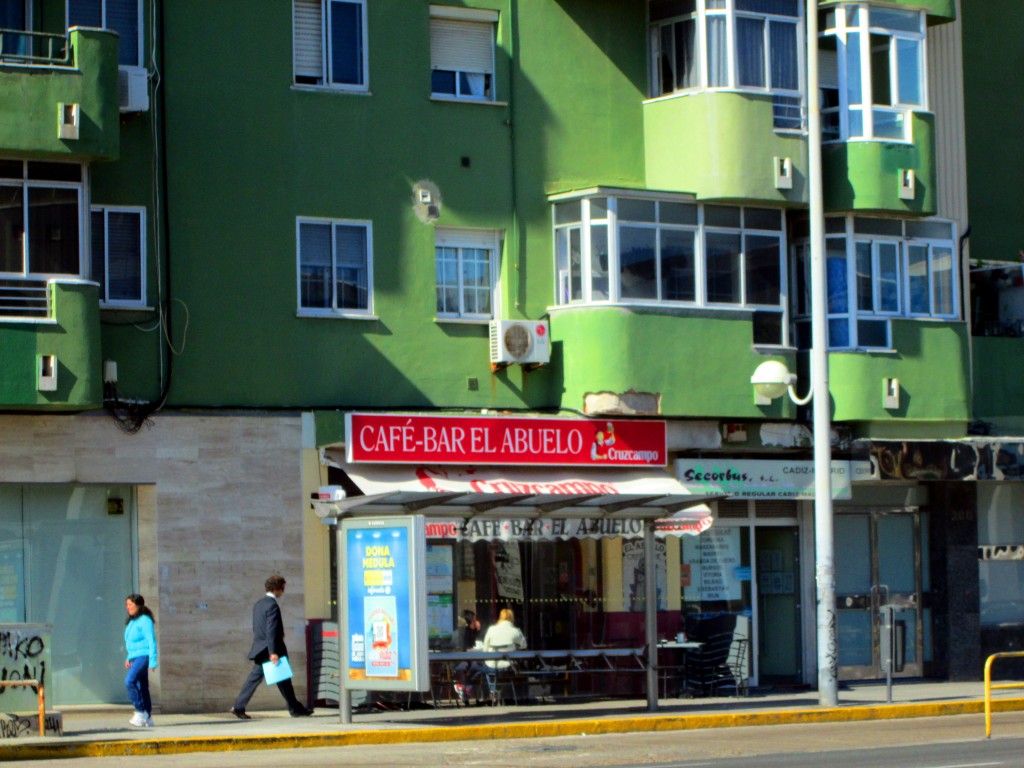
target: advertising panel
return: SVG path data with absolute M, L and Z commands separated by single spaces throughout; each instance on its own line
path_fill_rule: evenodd
M 675 462 L 676 477 L 691 494 L 723 494 L 738 499 L 813 499 L 815 494 L 814 461 L 716 458 L 702 459 L 680 459 Z M 833 499 L 848 500 L 852 497 L 851 481 L 866 479 L 867 463 L 836 460 L 831 462 L 831 490 Z
M 375 463 L 574 466 L 667 466 L 666 426 L 664 421 L 563 419 L 545 418 L 350 413 L 346 415 L 346 461 L 350 463 L 367 462 Z
M 339 527 L 339 593 L 344 601 L 340 611 L 342 640 L 341 647 L 343 684 L 347 689 L 370 690 L 429 691 L 426 591 L 425 525 L 422 516 L 344 520 Z

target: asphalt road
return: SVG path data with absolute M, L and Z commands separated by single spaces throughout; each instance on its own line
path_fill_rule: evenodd
M 984 739 L 984 718 L 979 715 L 850 723 L 809 724 L 536 739 L 364 746 L 121 757 L 8 763 L 33 767 L 60 766 L 67 768 L 127 768 L 177 766 L 192 768 L 242 768 L 312 766 L 424 767 L 437 765 L 524 768 L 627 768 L 742 768 L 1024 768 L 1024 713 L 995 714 L 992 739 Z

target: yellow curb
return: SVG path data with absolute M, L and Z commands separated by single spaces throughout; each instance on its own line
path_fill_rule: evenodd
M 286 749 L 386 744 L 433 743 L 456 741 L 535 738 L 655 731 L 689 730 L 734 727 L 901 719 L 984 713 L 984 701 L 971 700 L 940 702 L 728 713 L 641 716 L 537 723 L 505 723 L 484 725 L 429 727 L 410 729 L 381 729 L 290 735 L 221 736 L 180 738 L 128 739 L 112 741 L 10 744 L 0 745 L 0 761 L 96 757 L 161 755 L 265 749 Z M 994 700 L 992 707 L 993 712 L 1024 711 L 1024 698 Z

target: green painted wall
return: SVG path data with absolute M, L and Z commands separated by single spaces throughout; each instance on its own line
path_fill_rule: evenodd
M 726 199 L 783 205 L 806 203 L 807 144 L 803 137 L 774 131 L 771 98 L 728 92 L 711 92 L 656 100 L 644 104 L 646 167 L 646 183 L 652 189 L 692 192 L 700 199 Z M 790 157 L 793 169 L 793 188 L 785 191 L 776 189 L 775 157 Z
M 966 324 L 954 322 L 928 322 L 905 320 L 892 320 L 892 343 L 896 353 L 830 353 L 829 383 L 833 401 L 833 420 L 837 422 L 867 421 L 872 422 L 965 422 L 969 419 L 971 391 L 968 370 L 968 340 Z M 882 406 L 883 380 L 892 377 L 900 379 L 900 408 L 889 411 Z
M 1024 245 L 1024 186 L 1020 183 L 1024 175 L 1024 152 L 1020 151 L 1020 116 L 1024 111 L 1024 90 L 1015 85 L 1015 74 L 1024 71 L 1024 47 L 1019 43 L 1024 37 L 1024 14 L 1019 3 L 1008 0 L 994 0 L 990 2 L 963 3 L 963 45 L 968 198 L 971 225 L 970 252 L 972 258 L 1016 261 Z
M 637 187 L 644 186 L 643 107 L 647 87 L 646 32 L 646 4 L 611 0 L 561 0 L 539 3 L 534 0 L 514 0 L 519 16 L 515 51 L 517 70 L 515 101 L 517 168 L 517 195 L 536 217 L 529 220 L 550 225 L 550 210 L 543 194 L 588 187 L 594 185 Z
M 974 370 L 973 378 L 974 392 L 973 402 L 975 418 L 985 420 L 992 420 L 1024 415 L 1024 341 L 1018 338 L 1002 337 L 974 337 L 972 341 Z
M 511 316 L 539 316 L 554 299 L 553 250 L 549 194 L 598 186 L 645 189 L 642 103 L 647 89 L 646 34 L 646 11 L 644 3 L 625 3 L 614 0 L 561 0 L 541 3 L 519 0 L 513 4 L 519 15 L 515 40 L 516 73 L 514 97 L 515 144 L 515 196 L 519 226 L 518 251 L 519 276 L 509 280 Z M 644 41 L 639 45 L 624 44 L 624 40 Z
M 17 67 L 6 65 L 0 67 L 0 152 L 10 156 L 55 158 L 65 160 L 114 159 L 118 156 L 120 139 L 118 93 L 117 34 L 83 29 L 69 33 L 73 67 Z M 78 140 L 60 139 L 58 133 L 58 103 L 80 104 L 80 131 Z
M 99 407 L 102 402 L 102 381 L 97 288 L 95 284 L 80 282 L 52 282 L 51 291 L 54 321 L 41 323 L 15 322 L 0 322 L 0 401 L 4 408 L 16 410 L 79 410 Z M 55 355 L 58 363 L 56 392 L 42 392 L 38 390 L 38 358 L 43 355 Z
M 551 312 L 552 340 L 561 372 L 562 407 L 583 410 L 584 395 L 603 392 L 624 393 L 631 391 L 661 395 L 661 414 L 668 416 L 755 418 L 793 418 L 796 410 L 789 401 L 781 398 L 768 407 L 756 407 L 750 378 L 758 365 L 768 359 L 780 359 L 795 371 L 792 353 L 767 357 L 753 349 L 752 324 L 748 313 L 697 312 L 684 314 L 674 311 L 638 308 L 612 307 L 586 309 L 568 308 Z
M 935 215 L 937 208 L 936 158 L 934 127 L 934 115 L 930 113 L 913 113 L 911 126 L 913 140 L 911 144 L 874 141 L 853 141 L 823 145 L 822 150 L 824 204 L 827 212 L 863 211 L 923 215 Z M 914 169 L 916 179 L 914 200 L 904 200 L 899 197 L 900 169 Z
M 163 270 L 166 241 L 157 235 L 157 225 L 163 222 L 162 196 L 157 194 L 154 182 L 154 157 L 152 139 L 154 111 L 126 114 L 121 124 L 121 155 L 118 162 L 95 164 L 90 168 L 92 205 L 144 206 L 146 210 L 146 277 L 148 310 L 103 310 L 100 315 L 104 357 L 118 363 L 118 392 L 122 398 L 152 401 L 159 397 L 161 389 L 161 333 L 159 327 L 159 296 L 166 297 L 167 287 Z M 173 284 L 169 312 L 174 318 L 186 318 L 188 310 L 187 305 L 177 302 Z M 189 342 L 189 327 L 182 321 L 173 340 L 178 350 Z M 171 242 L 171 258 L 177 258 L 178 252 Z
M 643 4 L 576 2 L 543 3 L 481 2 L 467 4 L 500 11 L 496 105 L 439 102 L 429 99 L 429 2 L 369 2 L 369 96 L 293 88 L 290 4 L 268 3 L 243 37 L 237 34 L 238 18 L 252 12 L 244 2 L 186 3 L 167 13 L 164 79 L 167 100 L 172 280 L 175 339 L 185 339 L 184 308 L 188 311 L 187 342 L 175 360 L 170 405 L 393 406 L 543 407 L 554 401 L 549 370 L 525 374 L 517 367 L 491 375 L 486 326 L 435 322 L 433 226 L 419 222 L 412 209 L 412 185 L 423 178 L 439 185 L 444 205 L 437 226 L 497 229 L 505 233 L 501 270 L 502 315 L 542 316 L 553 294 L 549 190 L 599 183 L 641 185 L 643 178 L 641 99 L 647 71 L 643 46 L 621 46 L 621 30 L 633 26 L 637 40 L 645 40 Z M 296 215 L 373 221 L 375 317 L 372 321 L 296 317 Z M 565 62 L 571 60 L 580 77 L 565 78 Z M 513 73 L 508 52 L 518 57 Z M 514 7 L 525 7 L 516 21 Z
M 167 14 L 165 82 L 167 100 L 172 282 L 175 301 L 173 331 L 185 346 L 175 358 L 170 405 L 422 405 L 452 403 L 480 406 L 542 402 L 546 389 L 518 373 L 491 377 L 486 326 L 435 323 L 433 226 L 419 222 L 412 209 L 412 184 L 424 178 L 440 186 L 443 204 L 439 225 L 511 230 L 509 110 L 506 106 L 433 102 L 429 99 L 429 3 L 368 3 L 370 96 L 292 88 L 291 4 L 263 3 L 259 24 L 248 25 L 246 36 L 237 35 L 238 19 L 252 12 L 250 4 L 190 2 Z M 374 320 L 297 318 L 296 216 L 373 221 Z M 507 98 L 509 83 L 507 58 L 498 56 L 497 98 Z M 504 24 L 499 32 L 505 45 L 512 31 Z M 480 3 L 479 7 L 505 8 L 503 3 Z M 478 389 L 470 390 L 469 377 L 477 377 Z

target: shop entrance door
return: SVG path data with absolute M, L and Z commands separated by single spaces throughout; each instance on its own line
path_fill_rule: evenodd
M 797 526 L 755 528 L 759 628 L 757 651 L 758 684 L 793 684 L 801 682 L 801 609 L 799 597 L 799 534 Z
M 897 677 L 917 677 L 923 675 L 925 627 L 921 617 L 930 620 L 930 612 L 926 611 L 928 594 L 927 571 L 922 569 L 922 543 L 927 533 L 927 516 L 919 512 L 873 510 L 838 514 L 835 518 L 835 558 L 840 680 L 876 679 L 884 676 L 879 657 L 880 606 L 886 603 L 896 606 L 896 654 L 899 664 L 892 674 Z

